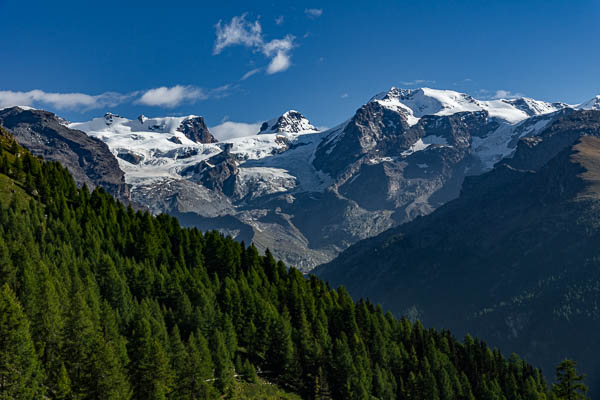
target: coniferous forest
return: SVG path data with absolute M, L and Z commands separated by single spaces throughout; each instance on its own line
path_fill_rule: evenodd
M 68 171 L 56 163 L 44 162 L 17 145 L 8 133 L 2 132 L 0 148 L 0 399 L 185 399 L 250 398 L 251 385 L 280 387 L 279 398 L 336 399 L 555 399 L 540 371 L 514 355 L 507 358 L 481 341 L 467 336 L 461 343 L 450 332 L 425 329 L 420 323 L 396 318 L 368 301 L 354 302 L 344 288 L 333 289 L 315 277 L 308 277 L 276 260 L 216 232 L 202 233 L 195 229 L 182 229 L 175 218 L 164 215 L 156 216 L 121 205 L 101 189 L 77 188 Z

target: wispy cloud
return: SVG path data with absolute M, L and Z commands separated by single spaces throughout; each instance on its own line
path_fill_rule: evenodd
M 87 110 L 105 107 L 112 107 L 122 103 L 131 98 L 135 94 L 123 94 L 112 92 L 107 92 L 96 95 L 92 95 L 81 93 L 66 93 L 46 92 L 42 90 L 33 90 L 25 92 L 21 91 L 6 91 L 0 91 L 0 107 L 6 107 L 18 105 L 27 106 L 50 106 L 59 109 L 83 109 Z
M 267 74 L 272 74 L 287 70 L 291 65 L 291 51 L 295 46 L 293 35 L 287 35 L 281 39 L 276 39 L 266 42 L 263 37 L 262 28 L 258 20 L 252 22 L 246 21 L 246 13 L 240 16 L 236 16 L 228 23 L 224 23 L 220 20 L 216 25 L 216 39 L 213 54 L 218 55 L 227 47 L 232 46 L 241 45 L 262 53 L 266 57 L 270 59 L 270 62 L 266 69 Z
M 523 94 L 519 93 L 514 93 L 510 91 L 506 90 L 497 90 L 493 96 L 491 97 L 494 99 L 512 99 L 520 97 L 523 97 Z
M 200 88 L 192 86 L 187 86 L 177 85 L 172 87 L 159 87 L 145 91 L 141 97 L 135 102 L 137 103 L 151 106 L 155 106 L 171 108 L 178 106 L 184 101 L 191 102 L 207 99 L 208 95 Z
M 220 54 L 225 47 L 236 45 L 243 45 L 249 47 L 259 47 L 263 45 L 262 28 L 258 20 L 256 20 L 253 24 L 245 20 L 246 14 L 242 14 L 241 16 L 234 16 L 229 24 L 223 24 L 220 20 L 216 25 L 216 39 L 213 54 Z
M 207 96 L 206 98 L 212 98 L 219 99 L 227 97 L 236 89 L 238 88 L 238 84 L 226 84 L 221 86 L 211 89 L 206 92 Z
M 308 8 L 304 10 L 305 14 L 310 18 L 316 18 L 320 17 L 323 13 L 323 11 L 322 9 L 312 8 Z
M 406 81 L 401 81 L 400 83 L 405 86 L 416 86 L 428 84 L 434 84 L 437 82 L 434 80 L 428 80 L 416 79 L 418 80 Z
M 280 16 L 276 18 L 275 17 L 275 21 L 276 25 L 281 25 L 283 24 L 285 19 L 283 15 Z
M 243 75 L 240 80 L 242 81 L 247 79 L 256 74 L 262 69 L 258 68 L 255 68 L 251 70 L 250 70 Z
M 348 93 L 344 93 L 339 96 L 343 99 L 345 99 L 349 97 L 349 94 Z
M 234 138 L 255 135 L 259 132 L 261 123 L 246 123 L 240 122 L 226 121 L 218 125 L 210 128 L 209 128 L 215 137 L 220 141 Z

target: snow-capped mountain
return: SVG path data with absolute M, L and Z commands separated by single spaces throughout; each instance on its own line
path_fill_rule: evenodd
M 391 227 L 428 213 L 459 195 L 464 176 L 479 174 L 492 168 L 497 162 L 513 153 L 520 139 L 537 135 L 553 124 L 557 117 L 578 107 L 592 107 L 593 100 L 577 106 L 539 101 L 529 98 L 480 100 L 463 93 L 425 88 L 413 90 L 394 88 L 377 95 L 357 110 L 351 118 L 332 129 L 320 132 L 298 111 L 290 111 L 263 124 L 259 134 L 216 142 L 200 116 L 128 119 L 110 113 L 87 122 L 65 123 L 68 128 L 81 130 L 107 144 L 125 174 L 126 183 L 131 185 L 131 199 L 156 213 L 166 212 L 179 216 L 181 223 L 205 229 L 219 229 L 262 248 L 270 248 L 276 256 L 290 264 L 306 270 L 330 259 L 354 242 L 377 234 Z
M 565 103 L 550 103 L 527 98 L 487 100 L 478 100 L 467 94 L 449 90 L 441 90 L 428 88 L 412 89 L 401 89 L 393 87 L 389 91 L 378 94 L 370 102 L 376 102 L 389 109 L 406 114 L 406 118 L 409 125 L 415 125 L 422 116 L 429 115 L 450 115 L 461 112 L 469 112 L 486 111 L 490 117 L 499 119 L 508 123 L 515 123 L 535 115 L 550 113 L 566 107 Z
M 204 121 L 203 117 L 193 115 L 181 117 L 148 118 L 144 115 L 140 115 L 137 119 L 131 120 L 109 112 L 105 114 L 102 118 L 95 118 L 87 122 L 73 123 L 67 124 L 74 129 L 79 129 L 88 132 L 104 132 L 108 133 L 107 140 L 112 140 L 117 137 L 124 137 L 133 133 L 147 133 L 154 134 L 155 138 L 166 137 L 165 134 L 170 134 L 169 140 L 173 142 L 190 141 L 196 143 L 215 143 L 217 141 L 209 131 Z
M 589 110 L 600 110 L 600 95 L 598 95 L 588 101 L 581 104 L 577 106 L 578 109 Z
M 272 119 L 263 123 L 258 134 L 273 133 L 313 133 L 318 131 L 310 122 L 309 120 L 300 113 L 294 110 L 289 110 L 281 115 L 280 117 Z

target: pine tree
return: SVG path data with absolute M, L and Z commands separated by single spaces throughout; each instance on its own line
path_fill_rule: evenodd
M 71 395 L 71 382 L 64 364 L 62 362 L 60 368 L 57 374 L 55 389 L 53 391 L 53 398 L 58 400 L 62 400 L 69 399 Z
M 255 383 L 259 380 L 258 379 L 257 373 L 255 367 L 250 363 L 248 359 L 245 359 L 242 364 L 240 371 L 240 375 L 242 376 L 244 380 L 251 383 Z
M 221 393 L 225 393 L 228 388 L 234 383 L 234 367 L 231 359 L 231 355 L 227 347 L 223 334 L 219 331 L 215 329 L 211 342 L 211 347 L 213 350 L 213 360 L 215 368 L 214 376 L 215 380 L 215 385 Z
M 44 393 L 42 386 L 42 371 L 29 330 L 29 323 L 13 291 L 5 284 L 0 290 L 0 399 L 4 400 L 13 399 L 39 399 L 43 397 Z
M 212 378 L 213 365 L 207 341 L 198 333 L 197 339 L 194 334 L 191 334 L 188 340 L 186 352 L 186 358 L 176 382 L 176 394 L 175 398 L 182 399 L 209 399 L 218 397 L 218 393 L 211 384 Z
M 65 332 L 65 345 L 63 349 L 63 355 L 71 383 L 71 389 L 75 397 L 79 396 L 82 397 L 86 396 L 92 388 L 92 383 L 95 379 L 93 369 L 93 365 L 95 358 L 94 352 L 98 333 L 92 319 L 91 311 L 84 298 L 81 289 L 76 292 L 72 299 L 67 322 L 67 328 Z M 82 285 L 79 281 L 78 285 Z
M 565 359 L 556 367 L 556 377 L 557 383 L 553 385 L 552 391 L 558 400 L 568 400 L 587 399 L 586 394 L 588 390 L 587 386 L 583 382 L 585 376 L 577 373 L 576 368 L 576 364 L 574 360 Z
M 135 398 L 140 399 L 165 400 L 172 389 L 172 383 L 174 376 L 168 355 L 159 340 L 152 333 L 150 326 L 148 310 L 143 304 L 141 307 L 143 311 L 139 312 L 136 316 L 133 340 L 130 345 L 131 362 L 130 363 Z
M 93 389 L 90 391 L 89 398 L 108 400 L 127 400 L 131 398 L 132 394 L 125 368 L 122 364 L 114 348 L 111 343 L 105 342 L 98 336 L 94 349 L 93 380 Z

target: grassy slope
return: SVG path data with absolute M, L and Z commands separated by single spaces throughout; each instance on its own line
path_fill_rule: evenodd
M 301 397 L 296 394 L 287 392 L 277 386 L 264 381 L 255 384 L 242 382 L 237 385 L 231 398 L 233 400 L 301 400 Z
M 25 192 L 24 188 L 20 184 L 16 182 L 12 179 L 5 175 L 0 174 L 0 203 L 4 206 L 8 205 L 12 200 L 13 198 L 16 199 L 18 208 L 23 209 L 27 204 L 31 198 L 31 196 Z

